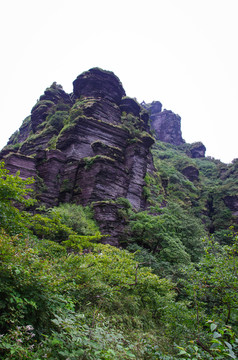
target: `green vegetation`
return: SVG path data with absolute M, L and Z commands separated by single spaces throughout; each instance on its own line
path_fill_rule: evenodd
M 25 230 L 26 222 L 26 214 L 18 209 L 20 206 L 29 207 L 34 204 L 34 200 L 30 198 L 27 198 L 27 194 L 32 191 L 27 186 L 33 183 L 34 179 L 22 180 L 19 176 L 19 172 L 16 176 L 8 175 L 8 170 L 4 169 L 4 164 L 2 161 L 0 164 L 0 226 L 6 230 L 9 234 L 13 235 L 21 232 Z M 15 207 L 16 203 L 19 207 Z
M 111 360 L 124 359 L 152 360 L 199 359 L 236 359 L 238 355 L 237 325 L 238 313 L 238 234 L 237 218 L 227 204 L 231 197 L 236 197 L 238 192 L 238 159 L 227 165 L 211 158 L 201 158 L 193 159 L 186 155 L 198 144 L 175 146 L 157 141 L 152 150 L 156 172 L 150 170 L 145 174 L 143 195 L 145 202 L 144 211 L 135 212 L 126 198 L 106 199 L 101 203 L 112 205 L 125 229 L 120 240 L 121 249 L 101 244 L 109 234 L 102 235 L 93 217 L 92 207 L 73 204 L 62 204 L 51 209 L 37 208 L 30 186 L 34 179 L 23 180 L 18 175 L 10 176 L 1 162 L 0 170 L 0 358 L 7 359 Z M 103 121 L 88 118 L 83 114 L 95 105 L 95 99 L 81 98 L 71 107 L 61 102 L 57 105 L 47 100 L 40 100 L 33 109 L 45 113 L 45 121 L 38 125 L 33 135 L 30 126 L 27 139 L 19 145 L 20 130 L 10 138 L 9 150 L 32 144 L 34 148 L 56 149 L 59 138 L 80 121 L 91 120 L 103 123 Z M 142 142 L 148 139 L 153 142 L 151 135 L 144 131 L 144 122 L 132 114 L 122 113 L 122 125 L 104 124 L 126 131 L 129 135 L 128 143 Z M 97 161 L 115 162 L 120 149 L 96 140 L 91 148 L 103 148 L 105 154 L 83 158 L 82 162 L 87 171 Z M 41 177 L 35 177 L 38 192 L 44 192 L 45 185 Z M 74 189 L 66 178 L 61 185 L 61 192 Z M 57 97 L 57 85 L 53 84 L 47 91 Z M 197 172 L 198 176 L 191 178 L 185 169 Z M 29 127 L 29 118 L 21 125 Z M 43 145 L 37 142 L 44 138 Z
M 104 155 L 95 155 L 97 156 L 90 157 L 86 157 L 82 159 L 85 164 L 85 169 L 88 170 L 90 169 L 95 162 L 104 160 L 105 161 L 113 163 L 115 162 L 115 159 L 112 158 L 108 156 Z
M 152 215 L 147 212 L 141 212 L 131 215 L 129 224 L 130 228 L 128 243 L 135 243 L 149 250 L 158 257 L 158 261 L 178 264 L 179 263 L 186 263 L 199 260 L 202 250 L 202 246 L 201 237 L 205 235 L 203 227 L 201 223 L 198 219 L 188 214 L 177 204 L 173 203 L 169 203 L 166 208 L 158 209 L 156 210 L 161 212 L 159 215 Z
M 62 204 L 58 207 L 51 210 L 50 214 L 55 218 L 59 218 L 62 224 L 67 226 L 77 233 L 83 235 L 93 235 L 99 232 L 99 229 L 95 222 L 93 218 L 93 214 L 89 206 L 83 207 L 79 205 L 73 204 L 69 204 L 65 203 L 67 204 Z
M 145 195 L 150 201 L 150 206 L 146 211 L 135 213 L 127 199 L 120 198 L 113 202 L 118 208 L 118 215 L 127 224 L 121 244 L 127 249 L 120 249 L 101 244 L 102 235 L 94 220 L 91 208 L 72 204 L 64 204 L 51 209 L 35 209 L 29 186 L 33 180 L 21 180 L 19 175 L 10 176 L 1 162 L 0 175 L 0 332 L 0 355 L 2 359 L 107 359 L 169 360 L 182 359 L 236 359 L 238 354 L 237 326 L 238 310 L 238 236 L 234 227 L 229 229 L 218 220 L 223 208 L 218 206 L 214 212 L 212 220 L 205 214 L 200 220 L 198 215 L 206 208 L 205 195 L 217 206 L 222 198 L 222 186 L 228 187 L 232 177 L 237 175 L 237 161 L 219 173 L 220 163 L 203 159 L 189 159 L 179 150 L 160 143 L 153 152 L 158 173 L 154 176 L 147 173 L 145 180 Z M 187 163 L 191 163 L 200 170 L 200 181 L 192 184 L 181 172 Z M 211 237 L 207 236 L 209 222 L 217 220 L 216 230 Z M 237 183 L 232 181 L 232 189 L 226 193 L 232 195 Z M 206 183 L 206 193 L 201 193 L 202 185 Z M 222 172 L 225 185 L 219 179 Z

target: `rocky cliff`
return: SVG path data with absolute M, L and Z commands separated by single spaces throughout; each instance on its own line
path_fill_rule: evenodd
M 213 207 L 218 206 L 226 216 L 233 216 L 238 223 L 238 212 L 237 193 L 231 178 L 237 171 L 236 161 L 229 169 L 226 165 L 206 162 L 205 155 L 206 147 L 200 142 L 186 144 L 182 137 L 181 128 L 181 118 L 171 111 L 162 110 L 162 104 L 158 101 L 140 104 L 134 99 L 127 97 L 120 80 L 111 72 L 97 68 L 93 68 L 78 76 L 73 83 L 73 92 L 68 95 L 58 83 L 53 83 L 44 93 L 33 107 L 30 115 L 24 120 L 20 129 L 11 136 L 7 145 L 0 153 L 0 159 L 4 160 L 7 169 L 13 174 L 19 171 L 22 178 L 35 177 L 34 185 L 35 195 L 41 205 L 52 207 L 65 202 L 71 202 L 84 205 L 91 204 L 102 233 L 111 235 L 105 238 L 105 242 L 118 246 L 125 225 L 119 208 L 129 205 L 124 202 L 128 201 L 136 212 L 146 209 L 149 204 L 149 194 L 159 199 L 158 206 L 166 206 L 167 198 L 172 190 L 180 203 L 186 194 L 185 187 L 182 192 L 180 187 L 186 185 L 191 191 L 196 189 L 198 199 L 204 202 L 196 205 L 199 209 L 196 213 L 208 216 L 213 224 L 215 215 L 221 213 Z M 224 188 L 219 189 L 203 200 L 204 195 L 208 192 L 206 188 L 209 182 L 205 182 L 204 189 L 200 179 L 208 175 L 225 182 Z M 194 194 L 188 193 L 185 204 L 195 205 Z M 153 177 L 158 179 L 158 185 L 154 190 L 147 189 Z M 154 142 L 156 165 L 155 171 L 151 149 Z M 160 148 L 161 142 L 168 143 Z
M 162 110 L 162 104 L 158 101 L 154 101 L 151 103 L 147 104 L 143 102 L 142 106 L 149 111 L 150 115 L 151 125 L 151 129 L 154 130 L 155 135 L 156 139 L 165 142 L 170 143 L 174 145 L 179 145 L 185 143 L 182 137 L 181 128 L 181 120 L 180 116 L 175 114 L 169 110 Z
M 91 203 L 94 207 L 96 218 L 99 222 L 104 233 L 110 233 L 111 237 L 107 242 L 117 245 L 118 235 L 122 226 L 117 217 L 117 199 L 122 197 L 128 199 L 134 209 L 139 210 L 143 209 L 145 205 L 143 194 L 144 179 L 147 172 L 153 172 L 153 163 L 150 148 L 154 141 L 149 131 L 149 115 L 135 100 L 127 97 L 120 81 L 113 73 L 94 68 L 77 77 L 73 84 L 73 94 L 66 94 L 60 85 L 53 83 L 40 98 L 36 105 L 32 108 L 31 116 L 26 119 L 19 130 L 10 139 L 7 146 L 1 153 L 1 157 L 12 174 L 19 170 L 22 178 L 33 176 L 36 180 L 35 185 L 35 191 L 40 203 L 49 207 L 55 206 L 62 202 L 73 202 L 85 205 Z

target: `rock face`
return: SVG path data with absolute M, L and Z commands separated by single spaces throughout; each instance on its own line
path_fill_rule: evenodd
M 44 95 L 40 96 L 40 101 L 32 108 L 31 115 L 31 127 L 34 133 L 36 133 L 40 125 L 45 121 L 47 117 L 54 109 L 55 105 L 60 104 L 67 104 L 72 105 L 72 103 L 71 99 L 69 95 L 65 93 L 61 86 L 56 84 L 57 83 L 53 83 L 50 88 L 46 89 Z
M 77 78 L 73 83 L 73 92 L 76 98 L 80 98 L 81 96 L 86 97 L 91 97 L 101 99 L 106 99 L 113 103 L 119 105 L 121 101 L 122 97 L 126 95 L 121 83 L 119 79 L 111 72 L 107 71 L 103 71 L 97 68 L 94 68 L 89 71 L 87 71 L 77 77 Z
M 154 129 L 156 139 L 161 141 L 175 145 L 180 145 L 185 142 L 182 137 L 181 128 L 181 118 L 169 110 L 162 110 L 162 105 L 159 101 L 155 101 L 149 104 L 142 103 L 143 107 L 150 111 L 151 127 L 153 131 Z
M 189 165 L 191 166 L 187 166 L 181 171 L 185 177 L 186 176 L 190 181 L 195 182 L 193 181 L 198 181 L 199 179 L 199 172 L 197 168 L 193 166 Z
M 169 110 L 165 110 L 158 114 L 156 114 L 151 116 L 151 127 L 155 132 L 155 136 L 158 140 L 176 145 L 180 145 L 184 143 L 185 142 L 182 138 L 181 129 L 181 119 L 180 117 Z
M 227 196 L 224 198 L 224 202 L 227 207 L 232 211 L 232 215 L 237 218 L 236 219 L 236 220 L 238 224 L 238 195 L 230 195 L 232 196 Z
M 190 150 L 190 154 L 187 155 L 189 155 L 193 158 L 201 158 L 205 157 L 206 148 L 202 142 L 197 142 L 190 145 L 190 147 L 189 152 Z
M 40 203 L 50 207 L 55 206 L 62 202 L 73 202 L 84 205 L 93 203 L 96 218 L 101 226 L 101 231 L 106 234 L 111 233 L 107 242 L 118 246 L 118 239 L 123 226 L 118 219 L 117 208 L 117 199 L 122 197 L 128 199 L 134 209 L 139 210 L 144 208 L 145 202 L 143 195 L 144 178 L 147 172 L 153 171 L 153 163 L 150 148 L 154 141 L 150 133 L 148 124 L 149 118 L 148 114 L 135 100 L 125 97 L 125 92 L 118 78 L 111 72 L 95 68 L 80 75 L 73 83 L 73 94 L 66 94 L 61 87 L 55 83 L 46 90 L 32 110 L 31 116 L 26 119 L 18 132 L 9 141 L 8 145 L 0 154 L 12 174 L 19 170 L 23 178 L 31 176 L 35 177 L 36 181 L 34 186 Z

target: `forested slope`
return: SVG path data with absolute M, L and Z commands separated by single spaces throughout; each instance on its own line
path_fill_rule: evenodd
M 157 178 L 146 178 L 146 193 L 152 204 L 147 210 L 140 212 L 133 211 L 127 199 L 117 199 L 121 206 L 119 214 L 126 224 L 125 233 L 121 240 L 124 250 L 101 244 L 102 235 L 94 221 L 92 209 L 78 205 L 68 204 L 38 212 L 31 213 L 31 209 L 35 208 L 34 200 L 24 198 L 29 189 L 28 183 L 17 176 L 8 175 L 2 166 L 0 181 L 1 257 L 1 303 L 1 356 L 5 359 L 148 359 L 189 359 L 192 353 L 194 359 L 236 358 L 237 304 L 238 277 L 237 268 L 237 254 L 238 238 L 233 228 L 227 229 L 222 222 L 209 239 L 207 231 L 212 222 L 206 211 L 202 220 L 198 214 L 203 212 L 203 198 L 196 199 L 197 187 L 179 178 L 179 174 L 168 170 L 170 166 L 166 163 L 166 170 L 160 168 Z M 160 182 L 165 179 L 165 170 L 167 175 L 167 191 L 156 192 Z M 171 189 L 180 184 L 184 198 L 178 197 Z M 192 193 L 196 206 L 193 210 L 188 199 Z M 178 177 L 176 185 L 167 174 Z M 212 181 L 204 175 L 204 181 Z M 22 210 L 23 205 L 28 212 Z

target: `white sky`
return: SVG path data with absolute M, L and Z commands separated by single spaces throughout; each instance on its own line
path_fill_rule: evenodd
M 72 92 L 72 81 L 84 71 L 96 66 L 112 71 L 119 77 L 128 96 L 136 97 L 139 102 L 158 100 L 162 102 L 164 108 L 172 111 L 181 116 L 183 138 L 188 142 L 202 141 L 207 149 L 207 155 L 229 162 L 238 157 L 237 135 L 238 119 L 237 111 L 238 87 L 238 0 L 67 0 L 1 0 L 0 9 L 0 32 L 1 36 L 0 79 L 0 149 L 6 144 L 11 134 L 19 128 L 24 118 L 30 114 L 31 109 L 45 89 L 55 81 L 63 86 L 65 91 Z

